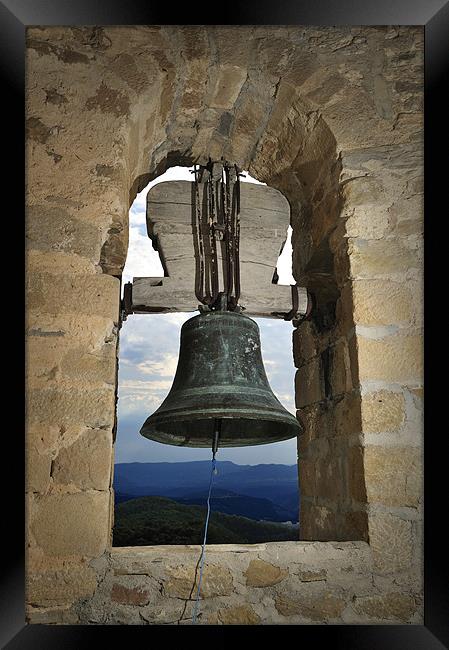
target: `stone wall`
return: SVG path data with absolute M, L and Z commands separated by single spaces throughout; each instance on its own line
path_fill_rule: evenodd
M 110 549 L 113 514 L 112 476 L 115 417 L 120 278 L 126 257 L 129 207 L 138 190 L 169 167 L 225 157 L 287 196 L 292 216 L 295 278 L 316 296 L 313 315 L 294 330 L 293 346 L 297 372 L 297 408 L 306 430 L 299 443 L 302 500 L 301 531 L 306 539 L 322 541 L 215 548 L 208 554 L 210 585 L 225 584 L 228 593 L 205 592 L 203 620 L 216 623 L 325 622 L 422 622 L 422 140 L 423 30 L 419 27 L 123 27 L 34 27 L 27 30 L 27 602 L 29 621 L 53 623 L 89 622 L 175 623 L 199 552 L 194 548 Z M 252 585 L 247 580 L 263 580 L 284 576 L 276 584 Z M 327 578 L 303 580 L 307 570 Z M 97 620 L 102 607 L 106 619 Z
M 394 579 L 373 579 L 372 556 L 368 544 L 361 542 L 326 543 L 310 542 L 285 542 L 248 545 L 209 545 L 203 573 L 197 622 L 211 625 L 234 624 L 354 624 L 363 621 L 370 624 L 418 623 L 416 593 L 395 583 Z M 79 601 L 76 607 L 41 609 L 34 614 L 33 621 L 42 623 L 55 622 L 67 624 L 191 624 L 198 585 L 200 546 L 114 547 L 105 555 L 91 562 L 99 585 L 91 599 Z

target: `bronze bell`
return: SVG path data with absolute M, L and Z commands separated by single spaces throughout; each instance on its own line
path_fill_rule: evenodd
M 182 326 L 178 364 L 171 390 L 161 405 L 145 422 L 140 431 L 143 436 L 159 442 L 178 446 L 201 447 L 213 447 L 215 434 L 219 431 L 218 447 L 233 447 L 266 444 L 295 437 L 302 431 L 298 420 L 283 407 L 270 388 L 263 365 L 258 324 L 254 320 L 240 313 L 229 311 L 206 311 L 186 321 Z

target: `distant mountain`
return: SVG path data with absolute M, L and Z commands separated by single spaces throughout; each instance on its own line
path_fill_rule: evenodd
M 195 505 L 185 505 L 166 498 L 156 497 L 139 497 L 116 505 L 113 546 L 130 546 L 172 544 L 201 544 L 203 540 L 206 508 Z M 298 539 L 298 529 L 284 524 L 265 522 L 257 522 L 248 518 L 215 512 L 211 512 L 207 540 L 207 544 L 220 543 L 250 544 L 271 541 L 286 541 Z
M 238 465 L 228 461 L 217 461 L 218 474 L 214 478 L 212 496 L 212 508 L 217 511 L 244 516 L 259 520 L 280 521 L 298 521 L 299 501 L 298 474 L 297 466 L 291 466 L 278 464 Z M 187 504 L 203 504 L 207 494 L 211 468 L 211 461 L 193 461 L 178 463 L 120 463 L 115 465 L 114 487 L 116 494 L 116 503 L 124 502 L 134 497 L 147 496 L 162 496 Z

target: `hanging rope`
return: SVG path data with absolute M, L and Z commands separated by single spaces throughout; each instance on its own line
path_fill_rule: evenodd
M 208 495 L 207 500 L 207 513 L 205 525 L 203 542 L 202 546 L 201 559 L 200 572 L 197 591 L 192 620 L 192 624 L 196 624 L 199 605 L 201 584 L 202 584 L 202 579 L 205 556 L 205 549 L 207 537 L 208 528 L 210 513 L 210 500 L 212 487 L 213 477 L 217 473 L 216 466 L 215 455 L 215 451 L 213 451 L 212 466 L 210 478 Z

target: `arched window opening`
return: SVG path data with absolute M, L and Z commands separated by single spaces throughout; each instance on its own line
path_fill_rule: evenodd
M 178 360 L 180 327 L 195 313 L 178 313 L 164 314 L 131 314 L 123 324 L 120 334 L 118 385 L 117 430 L 114 479 L 115 503 L 114 546 L 201 543 L 204 525 L 205 501 L 210 473 L 211 450 L 170 446 L 149 440 L 140 435 L 139 430 L 146 418 L 159 407 L 171 388 Z M 297 441 L 295 439 L 256 447 L 222 448 L 217 453 L 218 474 L 214 481 L 211 504 L 212 512 L 208 535 L 208 543 L 252 543 L 298 539 L 299 503 L 297 459 Z M 189 168 L 173 167 L 150 183 L 137 196 L 130 210 L 130 226 L 128 255 L 122 278 L 122 287 L 134 277 L 164 277 L 164 271 L 158 252 L 154 250 L 147 233 L 146 218 L 146 195 L 153 185 L 170 180 L 193 180 Z M 295 415 L 294 382 L 295 371 L 292 352 L 292 325 L 282 319 L 254 318 L 259 325 L 263 360 L 271 389 L 286 408 Z M 291 227 L 277 265 L 278 284 L 295 283 L 291 271 Z M 245 172 L 241 182 L 259 183 Z

